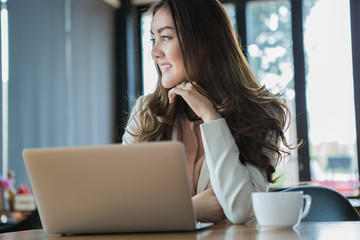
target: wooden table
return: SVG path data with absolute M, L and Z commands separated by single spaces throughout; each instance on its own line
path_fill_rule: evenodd
M 162 233 L 121 234 L 86 235 L 69 236 L 49 235 L 42 230 L 35 230 L 0 234 L 0 240 L 10 240 L 14 239 L 25 240 L 41 239 L 52 240 L 103 240 L 123 240 L 127 239 L 132 240 L 166 240 L 183 240 L 187 239 L 196 240 L 242 240 L 246 239 L 267 240 L 286 240 L 309 239 L 330 240 L 334 239 L 347 240 L 360 240 L 360 222 L 330 222 L 326 223 L 302 223 L 294 230 L 271 230 L 259 231 L 256 224 L 240 225 L 214 225 L 204 229 L 192 232 Z

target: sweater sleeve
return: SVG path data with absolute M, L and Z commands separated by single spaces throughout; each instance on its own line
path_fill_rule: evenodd
M 268 191 L 269 184 L 264 173 L 250 164 L 243 165 L 239 159 L 239 150 L 228 126 L 225 119 L 221 118 L 201 125 L 201 131 L 207 163 L 210 175 L 210 179 L 213 190 L 219 201 L 227 218 L 233 223 L 244 223 L 249 221 L 254 218 L 251 197 L 251 192 Z
M 123 145 L 132 144 L 136 142 L 136 140 L 134 136 L 129 133 L 137 134 L 137 129 L 139 117 L 140 106 L 144 99 L 144 96 L 142 96 L 138 98 L 133 108 L 132 109 L 127 125 L 125 129 L 125 132 L 122 138 L 122 143 Z

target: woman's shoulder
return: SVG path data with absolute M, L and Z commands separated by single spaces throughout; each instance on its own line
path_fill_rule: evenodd
M 148 100 L 150 96 L 151 95 L 142 95 L 140 96 L 133 101 L 134 102 L 135 102 L 132 108 L 132 112 L 134 113 L 145 108 L 148 102 Z
M 128 120 L 122 140 L 123 144 L 130 144 L 136 142 L 136 137 L 139 133 L 138 132 L 140 121 L 140 114 L 142 110 L 146 107 L 147 96 L 143 95 L 133 99 L 132 100 L 134 103 Z

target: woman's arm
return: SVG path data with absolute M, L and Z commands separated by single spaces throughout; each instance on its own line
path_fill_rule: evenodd
M 254 218 L 252 207 L 251 196 L 252 192 L 264 191 L 268 190 L 269 185 L 264 174 L 258 169 L 250 164 L 244 165 L 240 162 L 239 157 L 240 153 L 226 121 L 220 115 L 210 101 L 206 97 L 202 95 L 189 83 L 183 83 L 171 89 L 168 94 L 170 103 L 172 103 L 176 95 L 181 95 L 198 117 L 203 118 L 204 124 L 200 125 L 203 144 L 204 146 L 206 162 L 209 170 L 211 184 L 214 192 L 227 218 L 234 223 L 244 223 Z
M 192 201 L 195 211 L 197 219 L 197 221 L 204 222 L 219 223 L 222 221 L 226 220 L 226 217 L 222 208 L 219 202 L 212 189 L 210 188 L 192 197 Z
M 267 191 L 269 186 L 265 176 L 260 170 L 250 164 L 244 165 L 239 161 L 239 151 L 234 139 L 226 122 L 223 118 L 200 125 L 206 160 L 210 175 L 210 179 L 214 193 L 219 201 L 227 218 L 233 223 L 244 223 L 254 218 L 251 199 L 251 192 Z

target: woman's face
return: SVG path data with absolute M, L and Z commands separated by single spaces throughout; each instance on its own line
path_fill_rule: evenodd
M 178 85 L 182 82 L 186 81 L 185 70 L 182 55 L 180 49 L 179 42 L 176 33 L 175 29 L 175 25 L 172 18 L 171 12 L 168 6 L 163 6 L 156 12 L 153 18 L 151 28 L 151 32 L 153 43 L 152 56 L 155 61 L 159 67 L 162 74 L 162 83 L 163 87 L 169 89 Z

